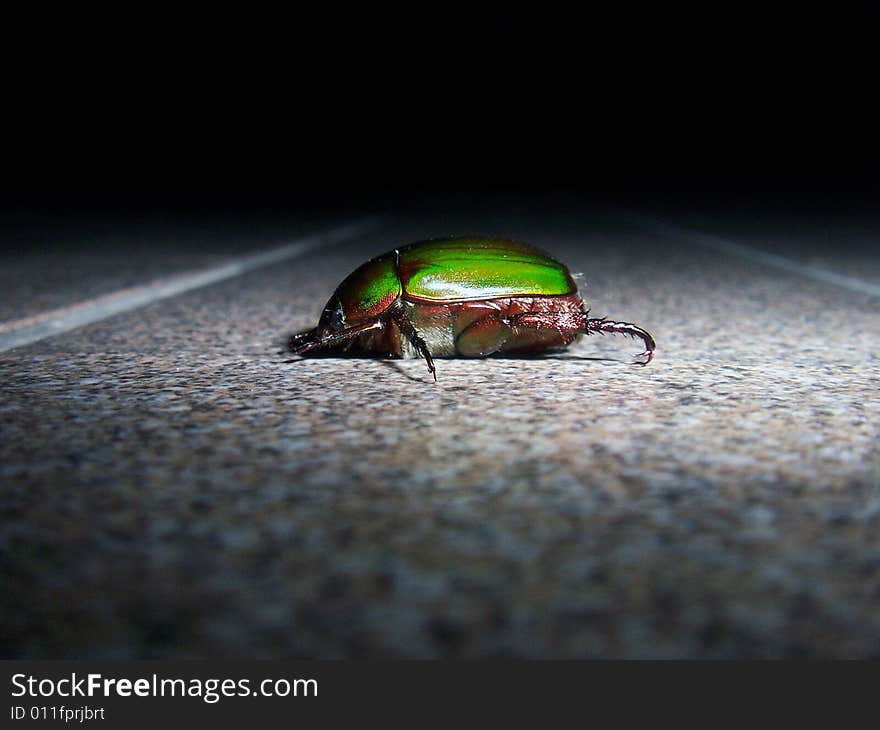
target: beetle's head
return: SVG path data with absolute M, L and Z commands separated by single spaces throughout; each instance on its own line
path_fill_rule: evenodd
M 317 326 L 292 335 L 288 341 L 288 348 L 295 353 L 304 352 L 319 346 L 321 342 L 341 330 L 345 329 L 348 325 L 343 306 L 339 298 L 335 295 L 323 309 Z
M 325 306 L 320 317 L 317 329 L 319 336 L 325 336 L 346 328 L 348 325 L 344 308 L 339 296 L 333 296 Z
M 287 347 L 291 352 L 298 353 L 307 352 L 319 346 L 320 342 L 341 329 L 345 329 L 345 314 L 342 310 L 342 305 L 338 297 L 333 297 L 324 308 L 318 321 L 318 326 L 307 329 L 290 336 L 287 342 Z
M 293 336 L 289 341 L 289 347 L 296 354 L 319 348 L 332 351 L 335 346 L 344 345 L 362 332 L 381 327 L 380 317 L 399 297 L 401 290 L 400 282 L 395 266 L 395 259 L 387 255 L 369 261 L 354 271 L 342 282 L 324 308 L 316 327 Z M 346 329 L 348 333 L 335 337 Z

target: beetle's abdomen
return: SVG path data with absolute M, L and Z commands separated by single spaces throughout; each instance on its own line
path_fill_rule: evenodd
M 399 273 L 405 297 L 425 302 L 471 301 L 530 295 L 555 296 L 576 293 L 576 286 L 567 268 L 539 249 L 524 243 L 500 239 L 451 238 L 425 241 L 399 249 Z
M 510 327 L 505 321 L 514 316 L 526 312 L 561 312 L 582 313 L 584 309 L 583 300 L 576 294 L 566 296 L 552 297 L 520 297 L 496 300 L 487 303 L 495 306 L 495 312 L 476 316 L 463 304 L 462 316 L 457 318 L 456 349 L 457 354 L 468 357 L 482 357 L 496 353 L 519 353 L 538 352 L 566 347 L 578 338 L 578 333 L 567 330 L 519 328 Z
M 560 297 L 526 297 L 504 298 L 473 302 L 457 302 L 449 304 L 433 304 L 403 301 L 406 316 L 425 341 L 433 357 L 482 357 L 497 353 L 519 353 L 538 352 L 561 348 L 570 344 L 579 336 L 573 332 L 510 327 L 503 321 L 523 312 L 583 312 L 583 303 L 578 294 Z M 358 343 L 364 350 L 404 358 L 417 358 L 422 356 L 390 320 L 384 329 L 362 335 Z

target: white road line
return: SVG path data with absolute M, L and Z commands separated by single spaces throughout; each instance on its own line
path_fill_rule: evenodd
M 224 264 L 209 269 L 175 275 L 25 318 L 0 324 L 0 352 L 25 345 L 105 319 L 109 317 L 196 289 L 244 274 L 255 269 L 300 256 L 320 246 L 342 242 L 378 225 L 380 218 L 373 217 L 360 220 L 303 238 L 293 242 L 254 254 L 233 259 Z
M 647 227 L 666 236 L 698 245 L 718 251 L 787 271 L 850 290 L 875 296 L 880 296 L 880 285 L 818 267 L 807 265 L 785 257 L 763 251 L 748 245 L 733 242 L 720 236 L 669 224 L 663 221 L 636 216 L 646 223 Z

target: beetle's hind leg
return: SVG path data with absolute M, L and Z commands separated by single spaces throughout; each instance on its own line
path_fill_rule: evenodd
M 560 332 L 581 332 L 588 335 L 593 333 L 606 334 L 622 334 L 641 339 L 645 345 L 645 351 L 639 354 L 636 364 L 645 365 L 652 361 L 656 345 L 654 339 L 646 330 L 632 323 L 611 321 L 604 318 L 589 318 L 589 311 L 584 312 L 524 312 L 510 317 L 508 321 L 511 327 L 524 327 L 536 329 L 554 329 Z
M 425 341 L 412 324 L 403 311 L 397 311 L 392 317 L 392 321 L 397 325 L 401 332 L 421 355 L 425 359 L 429 373 L 433 376 L 435 382 L 437 381 L 436 370 L 431 354 Z
M 639 354 L 637 364 L 646 365 L 653 359 L 656 344 L 652 336 L 646 330 L 632 323 L 611 321 L 604 318 L 586 318 L 584 330 L 586 334 L 596 333 L 603 334 L 609 333 L 627 335 L 634 338 L 640 338 L 645 346 L 645 351 Z

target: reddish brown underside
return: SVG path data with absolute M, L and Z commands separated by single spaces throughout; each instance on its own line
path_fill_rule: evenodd
M 463 354 L 458 347 L 460 337 L 465 330 L 481 320 L 475 327 L 483 331 L 489 337 L 500 328 L 506 327 L 498 318 L 508 318 L 524 312 L 560 312 L 581 313 L 585 311 L 581 297 L 576 294 L 560 296 L 502 298 L 477 301 L 451 302 L 441 304 L 427 303 L 407 296 L 403 299 L 414 306 L 406 310 L 415 328 L 427 336 L 429 349 L 433 350 L 430 333 L 438 328 L 451 328 L 456 345 L 456 353 L 436 352 L 437 356 Z M 518 353 L 537 352 L 568 346 L 579 334 L 574 331 L 547 329 L 542 330 L 517 328 L 497 352 L 502 353 Z M 359 346 L 368 351 L 398 355 L 403 353 L 400 332 L 396 326 L 389 326 L 383 330 L 362 335 L 358 341 Z M 480 333 L 471 328 L 465 335 L 481 337 Z

